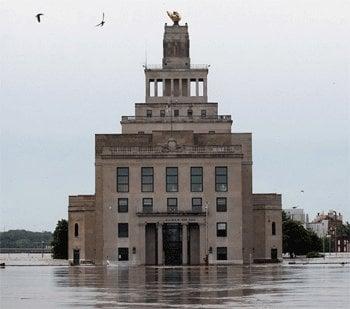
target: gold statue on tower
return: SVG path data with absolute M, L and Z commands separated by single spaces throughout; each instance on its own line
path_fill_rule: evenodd
M 170 18 L 174 23 L 174 25 L 178 25 L 179 21 L 181 20 L 181 17 L 179 13 L 175 11 L 171 12 L 167 11 L 167 13 Z

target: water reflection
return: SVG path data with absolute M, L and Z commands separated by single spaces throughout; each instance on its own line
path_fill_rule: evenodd
M 227 302 L 231 301 L 238 302 L 243 297 L 263 293 L 277 293 L 283 289 L 277 286 L 264 288 L 259 282 L 266 281 L 279 281 L 281 267 L 271 267 L 259 269 L 239 266 L 212 266 L 210 267 L 176 267 L 172 268 L 144 267 L 125 268 L 121 267 L 73 267 L 66 269 L 56 269 L 54 273 L 55 283 L 61 287 L 79 288 L 83 287 L 90 288 L 95 288 L 96 302 L 102 306 L 109 305 L 127 305 L 138 306 L 147 305 L 147 307 L 171 306 L 182 305 L 220 305 L 224 307 Z
M 174 268 L 140 267 L 9 267 L 0 271 L 1 302 L 0 308 L 38 308 L 75 307 L 84 308 L 91 307 L 104 308 L 108 307 L 119 308 L 204 308 L 263 307 L 309 307 L 328 308 L 346 308 L 349 302 L 349 266 L 296 266 L 271 265 L 248 267 L 243 266 L 179 267 Z

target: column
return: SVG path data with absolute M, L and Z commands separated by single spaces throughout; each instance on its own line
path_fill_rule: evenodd
M 190 79 L 187 79 L 187 96 L 191 96 L 191 83 Z
M 158 223 L 157 226 L 157 233 L 158 241 L 157 239 L 158 246 L 157 250 L 158 254 L 158 265 L 163 265 L 163 225 L 160 223 Z
M 158 95 L 158 88 L 157 84 L 158 82 L 156 78 L 154 81 L 154 93 L 156 98 Z
M 186 224 L 182 224 L 182 263 L 183 265 L 187 265 L 188 263 L 188 225 Z
M 146 261 L 145 259 L 146 245 L 146 223 L 140 223 L 139 226 L 139 235 L 141 235 L 138 242 L 138 247 L 136 247 L 136 256 L 138 257 L 139 261 L 138 261 L 140 265 L 145 265 Z M 133 253 L 129 254 L 132 255 L 132 254 Z
M 183 96 L 182 93 L 182 80 L 183 79 L 179 78 L 179 95 L 180 97 Z
M 150 95 L 150 83 L 149 79 L 146 79 L 146 83 L 145 87 L 146 91 L 146 97 L 147 99 Z M 146 101 L 147 103 L 147 100 Z
M 196 82 L 196 96 L 199 96 L 199 82 L 197 77 Z
M 205 264 L 205 260 L 207 252 L 206 251 L 206 227 L 205 223 L 200 223 L 199 226 L 200 232 L 199 230 L 200 236 L 200 264 Z
M 166 92 L 165 89 L 165 79 L 162 79 L 162 85 L 163 89 L 162 93 L 163 91 L 163 95 L 164 97 Z
M 205 99 L 206 102 L 207 100 L 207 78 L 204 78 L 203 81 L 203 95 Z
M 171 79 L 171 87 L 170 96 L 174 96 L 174 81 L 175 80 Z

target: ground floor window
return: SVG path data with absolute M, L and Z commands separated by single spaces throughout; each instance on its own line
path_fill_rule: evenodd
M 217 260 L 227 260 L 227 247 L 217 247 Z
M 128 261 L 129 249 L 127 248 L 118 248 L 118 261 Z

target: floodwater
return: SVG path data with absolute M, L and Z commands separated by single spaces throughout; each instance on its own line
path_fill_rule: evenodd
M 64 307 L 89 308 L 208 308 L 342 308 L 349 308 L 350 298 L 350 265 L 257 265 L 252 267 L 246 266 L 176 267 L 95 267 L 41 266 L 10 266 L 0 270 L 1 308 L 60 308 Z

